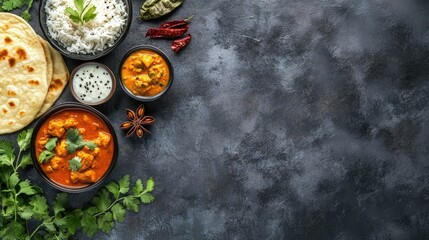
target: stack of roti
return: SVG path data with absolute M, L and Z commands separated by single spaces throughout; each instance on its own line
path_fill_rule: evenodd
M 69 72 L 60 53 L 53 49 L 51 45 L 36 34 L 30 25 L 24 20 L 16 15 L 8 13 L 0 13 L 0 120 L 0 134 L 15 132 L 23 128 L 29 124 L 37 117 L 41 115 L 51 107 L 59 97 L 67 84 L 69 77 Z

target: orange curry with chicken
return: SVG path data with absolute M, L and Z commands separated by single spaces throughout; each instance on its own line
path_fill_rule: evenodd
M 137 96 L 153 96 L 158 94 L 163 91 L 168 84 L 170 76 L 169 68 L 164 58 L 156 52 L 149 50 L 138 50 L 127 57 L 122 66 L 121 73 L 122 80 L 127 89 Z
M 111 134 L 108 127 L 104 121 L 89 111 L 76 109 L 72 110 L 64 110 L 49 117 L 43 124 L 37 134 L 36 143 L 36 156 L 41 167 L 47 176 L 56 183 L 69 187 L 78 187 L 87 185 L 98 181 L 107 171 L 112 161 L 114 153 L 114 145 Z

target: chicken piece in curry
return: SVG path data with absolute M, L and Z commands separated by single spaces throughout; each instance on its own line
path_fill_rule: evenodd
M 50 117 L 43 124 L 37 134 L 36 147 L 36 154 L 38 157 L 38 161 L 46 175 L 52 180 L 59 184 L 69 186 L 84 186 L 98 181 L 106 172 L 112 162 L 114 151 L 114 146 L 111 133 L 105 122 L 90 112 L 76 109 L 72 110 L 62 111 Z

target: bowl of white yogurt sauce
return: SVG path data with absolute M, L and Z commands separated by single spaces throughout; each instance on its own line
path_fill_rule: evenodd
M 72 71 L 70 79 L 71 79 L 70 89 L 72 94 L 76 100 L 84 104 L 93 106 L 102 104 L 108 101 L 113 95 L 115 91 L 116 87 L 116 80 L 114 75 L 110 68 L 103 64 L 96 62 L 87 62 L 78 66 Z

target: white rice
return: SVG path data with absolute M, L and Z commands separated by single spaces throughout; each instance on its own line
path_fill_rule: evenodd
M 96 6 L 96 10 L 97 16 L 92 20 L 82 25 L 78 23 L 74 23 L 65 12 L 66 7 L 71 7 L 75 9 L 74 0 L 47 0 L 45 10 L 47 17 L 47 25 L 50 36 L 63 45 L 70 52 L 81 54 L 93 54 L 103 50 L 114 45 L 116 41 L 124 30 L 128 16 L 125 4 L 122 0 L 92 0 L 90 4 Z M 85 1 L 85 5 L 88 1 L 88 0 Z

